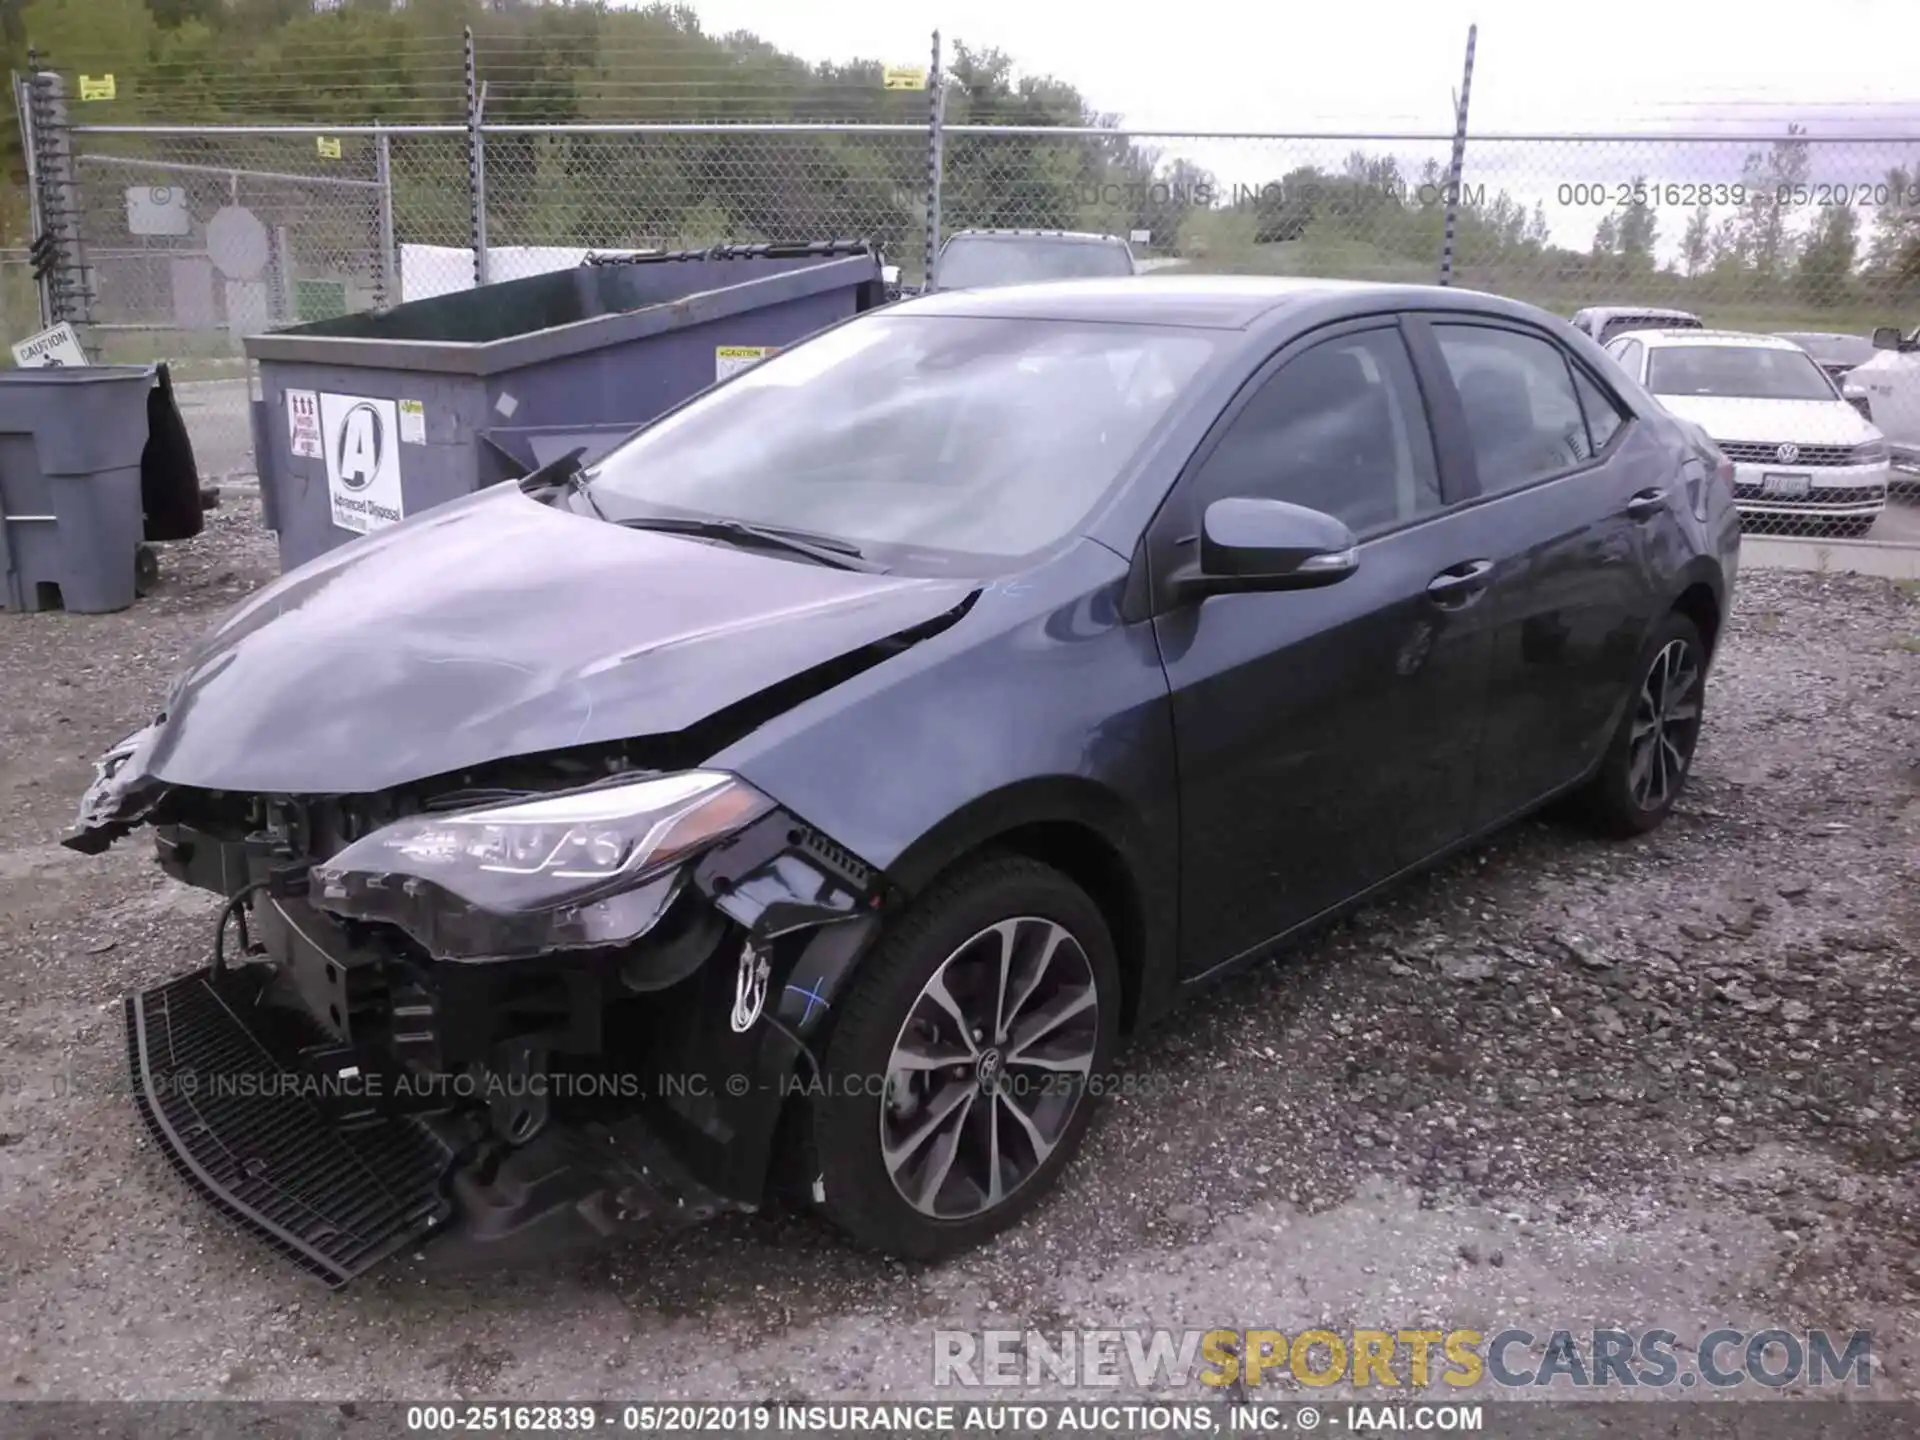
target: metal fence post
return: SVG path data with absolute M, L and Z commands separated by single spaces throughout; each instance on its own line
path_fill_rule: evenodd
M 11 77 L 16 112 L 22 138 L 22 150 L 27 177 L 27 194 L 29 217 L 29 242 L 36 241 L 44 232 L 44 221 L 36 155 L 38 140 L 29 82 L 15 72 Z M 35 276 L 35 289 L 42 329 L 52 325 L 51 290 L 46 278 Z
M 489 284 L 490 264 L 487 231 L 484 115 L 485 87 L 478 77 L 474 36 L 470 27 L 464 31 L 464 61 L 468 133 L 469 196 L 471 215 L 471 238 L 476 286 Z
M 1452 284 L 1453 254 L 1467 133 L 1469 99 L 1477 32 L 1476 25 L 1470 25 L 1467 40 L 1463 77 L 1456 110 L 1456 120 L 1448 179 L 1444 200 L 1445 210 L 1438 282 L 1442 287 Z
M 944 79 L 941 69 L 941 36 L 936 28 L 932 33 L 929 81 L 928 186 L 922 284 L 931 287 L 941 237 L 941 196 L 943 163 Z
M 32 172 L 36 186 L 39 229 L 34 238 L 36 246 L 45 243 L 47 261 L 43 282 L 43 313 L 49 325 L 65 321 L 81 324 L 88 323 L 92 288 L 84 257 L 80 229 L 80 204 L 64 81 L 58 74 L 38 69 L 38 53 L 29 52 L 33 71 L 28 81 L 28 107 L 32 137 Z
M 395 237 L 390 148 L 390 138 L 382 125 L 376 130 L 375 141 L 376 200 L 379 255 L 377 305 L 385 308 L 399 302 L 399 292 L 396 274 L 397 262 Z

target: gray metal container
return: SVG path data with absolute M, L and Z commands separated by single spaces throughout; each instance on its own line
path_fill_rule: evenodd
M 259 366 L 259 397 L 252 402 L 253 439 L 267 526 L 278 533 L 282 570 L 290 570 L 343 543 L 494 483 L 514 479 L 578 446 L 589 463 L 636 429 L 770 349 L 788 345 L 884 300 L 880 256 L 863 245 L 815 245 L 622 258 L 251 337 L 245 350 Z
M 0 608 L 28 611 L 61 608 L 81 614 L 124 610 L 136 600 L 136 559 L 145 534 L 140 466 L 149 431 L 148 394 L 155 381 L 153 366 L 0 370 Z

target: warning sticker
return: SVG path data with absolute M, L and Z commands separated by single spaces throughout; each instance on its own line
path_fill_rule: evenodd
M 364 534 L 399 522 L 404 517 L 395 400 L 323 393 L 319 397 L 323 441 L 333 524 L 339 528 Z
M 726 380 L 731 376 L 749 368 L 763 359 L 777 352 L 780 347 L 748 346 L 722 346 L 716 348 L 715 382 Z
M 425 413 L 423 401 L 403 399 L 398 402 L 399 437 L 401 442 L 418 445 L 426 445 Z
M 323 454 L 317 392 L 303 390 L 288 390 L 286 394 L 290 454 L 296 457 L 322 458 Z

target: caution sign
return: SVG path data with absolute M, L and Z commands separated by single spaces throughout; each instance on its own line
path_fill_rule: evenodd
M 715 382 L 719 382 L 750 368 L 763 359 L 777 352 L 779 347 L 733 346 L 716 347 Z
M 79 93 L 81 101 L 110 101 L 116 99 L 116 82 L 113 74 L 106 74 L 98 77 L 82 75 L 78 77 Z
M 322 437 L 333 525 L 364 535 L 404 519 L 396 406 L 392 399 L 322 393 L 319 397 Z
M 23 368 L 85 367 L 88 362 L 76 332 L 70 323 L 63 322 L 11 346 L 16 364 Z
M 286 394 L 289 435 L 289 449 L 292 456 L 304 458 L 323 458 L 324 452 L 322 443 L 318 396 L 316 392 L 305 390 L 288 390 Z
M 924 90 L 927 86 L 927 73 L 925 69 L 917 67 L 889 66 L 883 69 L 883 88 L 887 90 Z
M 338 160 L 342 158 L 343 153 L 341 141 L 337 138 L 320 136 L 316 138 L 316 147 L 318 155 L 322 158 Z

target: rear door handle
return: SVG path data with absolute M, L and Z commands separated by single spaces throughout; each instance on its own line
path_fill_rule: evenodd
M 1647 520 L 1666 507 L 1666 492 L 1658 489 L 1648 489 L 1637 493 L 1629 499 L 1624 513 L 1630 518 L 1637 521 Z
M 1428 595 L 1439 606 L 1452 609 L 1463 608 L 1477 600 L 1487 587 L 1487 577 L 1493 568 L 1493 562 L 1484 558 L 1459 563 L 1441 572 L 1432 579 L 1427 588 Z

